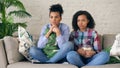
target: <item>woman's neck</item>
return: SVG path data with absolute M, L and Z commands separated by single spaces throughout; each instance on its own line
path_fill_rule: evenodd
M 81 32 L 84 32 L 88 29 L 86 28 L 84 29 L 80 29 Z

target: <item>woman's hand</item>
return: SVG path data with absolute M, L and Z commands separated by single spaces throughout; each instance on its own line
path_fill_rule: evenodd
M 96 52 L 92 50 L 85 50 L 85 56 L 83 57 L 87 58 L 92 57 Z
M 85 52 L 86 53 L 84 49 L 83 48 L 79 48 L 77 51 L 81 56 L 85 56 Z
M 45 36 L 46 36 L 47 39 L 53 31 L 53 30 L 55 27 L 55 25 L 54 25 L 52 26 L 51 26 L 49 30 Z
M 50 27 L 50 30 L 48 32 L 52 33 L 54 28 L 57 26 L 53 25 Z
M 92 50 L 84 50 L 83 48 L 79 48 L 77 51 L 80 55 L 86 58 L 92 57 L 96 52 Z
M 60 30 L 56 25 L 52 25 L 50 28 L 50 30 L 48 32 L 45 36 L 48 38 L 49 36 L 52 32 L 56 33 L 57 37 L 58 36 L 61 34 Z
M 61 33 L 60 30 L 56 25 L 53 29 L 53 33 L 54 31 L 58 37 Z

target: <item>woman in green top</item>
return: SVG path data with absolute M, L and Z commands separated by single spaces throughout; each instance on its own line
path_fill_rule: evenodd
M 74 46 L 73 48 L 72 43 L 68 42 L 69 36 L 69 27 L 66 25 L 62 23 L 59 22 L 63 19 L 62 18 L 63 10 L 61 5 L 59 4 L 54 4 L 56 5 L 52 5 L 50 8 L 49 16 L 50 22 L 51 23 L 47 24 L 42 28 L 40 36 L 38 43 L 38 47 L 31 47 L 29 51 L 30 55 L 32 58 L 41 62 L 46 62 L 44 63 L 48 62 L 53 63 L 58 62 L 66 57 L 66 55 L 69 51 L 73 50 Z

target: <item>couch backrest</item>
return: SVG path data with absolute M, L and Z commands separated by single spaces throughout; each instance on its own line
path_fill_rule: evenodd
M 102 42 L 103 48 L 108 48 L 112 46 L 114 42 L 116 34 L 105 34 L 102 36 L 103 40 L 103 42 L 102 40 L 103 44 Z
M 18 62 L 24 59 L 24 56 L 20 53 L 19 52 L 19 43 L 17 38 L 9 36 L 5 36 L 7 37 L 4 37 L 4 44 L 7 57 L 8 63 L 10 64 Z
M 99 34 L 98 37 L 99 35 L 100 44 L 102 47 L 103 49 L 102 43 L 102 41 L 103 43 L 102 38 L 103 40 L 102 35 Z
M 0 68 L 6 68 L 6 67 L 8 63 L 8 59 L 6 59 L 6 56 L 8 56 L 6 52 L 5 45 L 6 43 L 4 39 L 4 46 L 3 43 L 3 39 L 0 39 Z M 101 41 L 100 40 L 101 46 L 102 44 L 104 48 L 106 48 L 112 46 L 114 42 L 115 38 L 115 35 L 117 34 L 106 34 L 102 35 L 99 35 L 99 37 Z M 3 38 L 9 41 L 11 41 L 13 42 L 11 43 L 15 42 L 15 39 L 13 37 L 12 40 L 10 39 L 8 40 L 9 37 L 5 38 Z M 37 41 L 39 37 L 38 36 L 34 36 L 35 41 Z M 17 49 L 18 49 L 18 47 L 16 48 Z M 17 44 L 17 42 L 15 43 Z M 10 45 L 10 42 L 9 43 Z M 12 45 L 13 45 L 14 44 L 12 44 Z M 19 45 L 17 45 L 17 46 L 18 46 Z M 12 51 L 11 50 L 11 52 L 12 52 Z M 18 53 L 17 52 L 17 54 L 18 54 Z M 13 56 L 13 55 L 12 54 L 12 56 Z M 15 59 L 15 58 L 14 57 L 14 59 Z M 15 49 L 15 48 L 14 48 L 14 49 Z

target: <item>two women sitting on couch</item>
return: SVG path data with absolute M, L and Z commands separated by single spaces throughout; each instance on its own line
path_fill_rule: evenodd
M 41 62 L 42 63 L 52 63 L 63 62 L 67 60 L 70 64 L 72 64 L 76 65 L 80 67 L 86 65 L 101 65 L 105 63 L 109 60 L 109 54 L 105 52 L 101 51 L 101 47 L 99 43 L 99 40 L 97 32 L 94 29 L 95 24 L 93 19 L 91 15 L 86 11 L 79 11 L 73 16 L 72 27 L 73 25 L 73 30 L 70 35 L 70 40 L 69 37 L 69 33 L 70 31 L 68 26 L 63 23 L 60 22 L 62 19 L 63 10 L 61 5 L 59 4 L 55 4 L 50 7 L 49 16 L 50 23 L 44 26 L 41 31 L 40 37 L 38 43 L 38 47 L 32 47 L 29 49 L 29 53 L 31 57 L 35 60 L 37 60 Z

